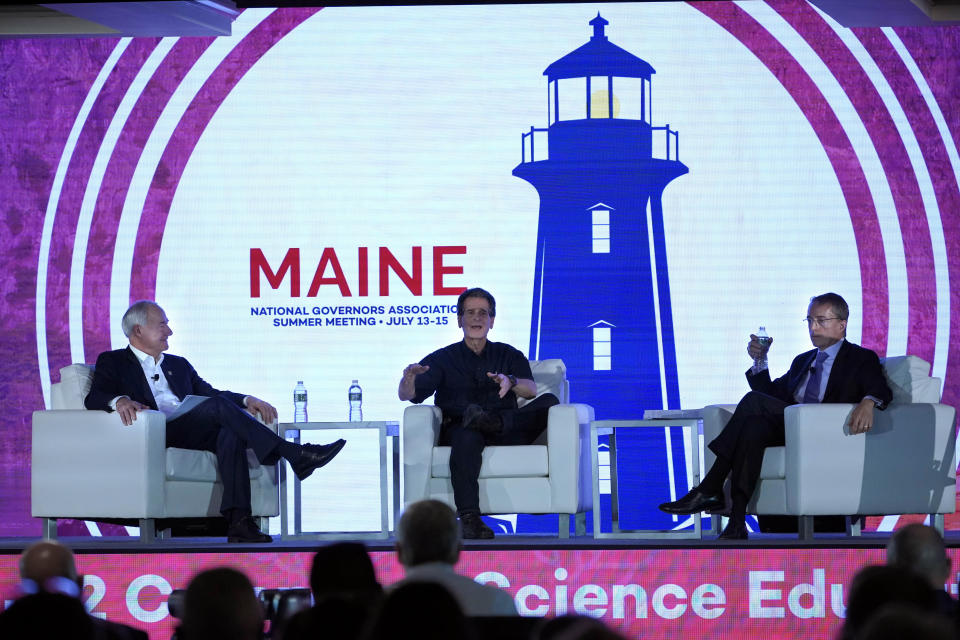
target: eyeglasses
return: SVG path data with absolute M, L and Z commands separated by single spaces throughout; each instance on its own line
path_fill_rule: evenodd
M 807 317 L 803 320 L 808 326 L 819 325 L 817 326 L 825 327 L 830 321 L 837 320 L 842 320 L 838 317 Z

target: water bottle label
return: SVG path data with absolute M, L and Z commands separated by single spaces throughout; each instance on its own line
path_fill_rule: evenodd
M 304 391 L 304 393 L 295 393 L 294 396 L 294 402 L 306 402 L 307 400 L 307 395 Z
M 353 402 L 354 401 L 360 402 L 362 398 L 362 393 L 358 392 L 353 392 L 348 394 L 349 398 L 349 401 Z

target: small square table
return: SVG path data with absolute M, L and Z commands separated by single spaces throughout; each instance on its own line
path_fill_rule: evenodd
M 379 434 L 381 530 L 371 532 L 303 532 L 301 518 L 301 482 L 293 473 L 294 511 L 293 515 L 294 533 L 288 535 L 287 482 L 288 465 L 285 463 L 280 466 L 281 518 L 281 539 L 295 538 L 326 539 L 388 539 L 390 534 L 389 516 L 392 501 L 392 512 L 396 519 L 400 509 L 400 472 L 399 423 L 392 421 L 367 421 L 363 422 L 317 422 L 283 423 L 279 424 L 279 436 L 285 439 L 292 433 L 292 441 L 300 444 L 300 431 L 329 430 L 346 430 L 377 429 Z M 388 464 L 387 447 L 387 438 L 392 438 L 392 464 Z M 388 466 L 392 471 L 393 487 L 392 500 L 388 488 Z
M 701 418 L 664 418 L 660 419 L 626 420 L 599 420 L 590 422 L 591 461 L 593 500 L 593 534 L 595 538 L 647 538 L 651 539 L 672 538 L 702 538 L 701 513 L 694 514 L 694 527 L 692 531 L 678 530 L 624 530 L 619 528 L 619 511 L 617 489 L 616 434 L 617 429 L 638 428 L 662 428 L 676 426 L 692 429 L 692 459 L 693 487 L 700 483 L 700 461 L 699 428 Z M 609 435 L 609 444 L 612 528 L 610 533 L 602 532 L 601 525 L 599 463 L 599 435 Z

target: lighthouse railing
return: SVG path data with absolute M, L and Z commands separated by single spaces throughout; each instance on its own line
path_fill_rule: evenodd
M 548 159 L 548 147 L 547 128 L 538 128 L 531 126 L 529 132 L 522 133 L 522 163 L 531 162 L 536 160 L 535 151 L 538 147 L 541 151 L 541 160 Z M 529 160 L 527 160 L 529 151 Z M 543 134 L 538 136 L 537 134 Z
M 653 145 L 653 151 L 654 157 L 659 157 L 658 149 L 663 149 L 665 153 L 665 160 L 679 161 L 679 132 L 670 129 L 669 125 L 655 127 L 651 127 L 654 136 Z M 660 134 L 657 132 L 663 132 L 662 139 Z

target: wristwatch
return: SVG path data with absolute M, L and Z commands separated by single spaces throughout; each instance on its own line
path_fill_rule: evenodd
M 507 377 L 509 380 L 511 384 L 511 388 L 516 386 L 518 382 L 518 380 L 516 376 L 512 374 L 508 374 Z

